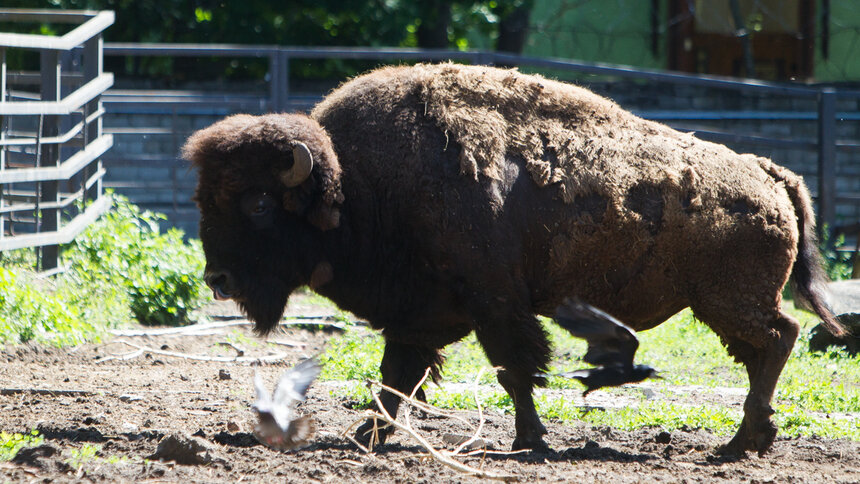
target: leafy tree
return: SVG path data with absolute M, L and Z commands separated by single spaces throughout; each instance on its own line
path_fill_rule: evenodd
M 272 2 L 268 0 L 5 0 L 7 7 L 112 10 L 116 12 L 116 22 L 105 34 L 106 41 L 129 42 L 263 44 L 302 46 L 390 46 L 467 49 L 472 42 L 510 52 L 519 52 L 522 48 L 533 0 L 426 0 L 418 2 L 407 0 L 295 0 L 288 2 Z M 265 62 L 237 62 L 233 59 L 201 60 L 146 59 L 129 58 L 118 65 L 106 65 L 108 69 L 120 74 L 155 77 L 167 74 L 175 81 L 187 79 L 212 79 L 224 73 L 233 78 L 259 78 L 265 74 Z M 349 75 L 365 67 L 330 61 L 322 66 L 300 67 L 292 75 L 318 77 Z

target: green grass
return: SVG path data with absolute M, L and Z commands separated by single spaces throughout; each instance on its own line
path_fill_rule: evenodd
M 649 427 L 671 430 L 682 428 L 702 428 L 719 435 L 732 435 L 743 417 L 741 408 L 698 401 L 685 405 L 683 396 L 671 391 L 671 387 L 694 386 L 703 392 L 719 393 L 725 387 L 741 388 L 744 394 L 749 387 L 745 370 L 730 357 L 715 334 L 686 309 L 658 327 L 641 333 L 637 361 L 660 369 L 664 380 L 649 380 L 648 385 L 659 394 L 674 396 L 671 401 L 659 397 L 647 400 L 632 386 L 608 389 L 609 393 L 639 400 L 635 407 L 591 411 L 585 414 L 575 402 L 551 391 L 566 389 L 578 391 L 583 388 L 577 381 L 560 378 L 549 378 L 547 391 L 540 392 L 535 399 L 539 414 L 546 419 L 608 426 L 628 430 Z M 774 418 L 784 436 L 817 436 L 860 440 L 860 356 L 851 357 L 844 352 L 810 353 L 808 347 L 809 330 L 818 322 L 816 316 L 795 309 L 789 300 L 787 308 L 802 324 L 802 333 L 780 379 L 773 404 L 776 411 Z M 365 379 L 379 380 L 378 368 L 384 345 L 381 335 L 365 328 L 348 328 L 343 336 L 331 340 L 323 359 L 323 379 L 352 381 L 345 386 L 333 391 L 332 395 L 345 400 L 355 408 L 366 408 L 371 402 L 370 394 L 363 383 Z M 473 334 L 445 349 L 446 361 L 442 374 L 444 382 L 472 384 L 479 369 L 491 367 Z M 586 349 L 585 343 L 572 337 L 549 320 L 543 320 L 554 349 L 551 372 L 587 367 L 580 359 Z M 479 393 L 483 407 L 512 414 L 514 405 L 496 381 L 492 371 L 486 371 L 480 382 Z M 457 392 L 429 385 L 427 393 L 429 403 L 442 408 L 457 409 L 476 409 L 473 391 Z
M 13 459 L 20 449 L 41 445 L 45 438 L 36 430 L 32 430 L 29 434 L 9 433 L 0 431 L 0 462 L 4 462 Z

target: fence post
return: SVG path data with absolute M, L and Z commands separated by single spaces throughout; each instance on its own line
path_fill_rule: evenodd
M 42 102 L 58 101 L 61 97 L 61 76 L 59 51 L 54 50 L 42 50 L 40 56 L 40 72 L 41 78 L 40 93 Z M 55 208 L 42 209 L 37 215 L 38 231 L 55 232 L 59 229 L 60 212 L 55 204 L 59 201 L 59 183 L 56 179 L 48 181 L 36 182 L 40 189 L 40 201 L 53 204 Z M 55 166 L 59 163 L 60 152 L 56 143 L 49 143 L 41 146 L 40 159 L 35 160 L 40 167 Z M 59 259 L 59 246 L 55 245 L 46 245 L 41 248 L 41 270 L 46 271 L 58 267 Z M 43 131 L 39 134 L 42 138 L 56 136 L 59 131 L 59 117 L 55 115 L 44 115 Z
M 832 232 L 835 223 L 836 175 L 835 157 L 836 137 L 836 106 L 837 92 L 832 88 L 824 88 L 819 92 L 818 107 L 818 190 L 819 230 L 823 230 L 825 223 Z

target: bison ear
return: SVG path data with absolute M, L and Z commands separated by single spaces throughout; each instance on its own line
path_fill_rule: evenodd
M 304 182 L 310 175 L 313 168 L 313 157 L 307 145 L 301 142 L 296 142 L 292 152 L 294 162 L 292 168 L 280 174 L 280 179 L 289 189 L 297 186 Z

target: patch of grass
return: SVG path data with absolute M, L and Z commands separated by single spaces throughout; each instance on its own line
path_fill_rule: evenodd
M 362 382 L 367 379 L 380 380 L 379 366 L 382 358 L 384 346 L 383 338 L 379 333 L 358 329 L 348 328 L 341 337 L 330 340 L 327 345 L 325 353 L 320 357 L 320 361 L 323 366 L 320 377 L 323 380 L 358 380 Z
M 357 410 L 364 410 L 372 407 L 373 403 L 373 398 L 370 390 L 364 382 L 354 381 L 349 381 L 344 385 L 334 389 L 329 392 L 332 397 L 343 402 L 346 407 Z
M 73 449 L 70 451 L 71 457 L 65 462 L 75 469 L 81 468 L 84 464 L 95 461 L 101 449 L 101 445 L 96 445 L 88 443 L 84 443 L 80 449 Z
M 10 461 L 21 449 L 29 447 L 34 447 L 42 444 L 44 440 L 43 436 L 39 434 L 38 430 L 33 429 L 29 434 L 0 432 L 0 462 Z
M 817 323 L 817 316 L 796 309 L 789 301 L 785 308 L 801 322 L 802 333 L 781 377 L 773 404 L 777 412 L 774 417 L 780 428 L 781 436 L 814 435 L 860 439 L 860 357 L 851 357 L 843 351 L 832 351 L 826 354 L 810 353 L 808 347 L 809 330 Z M 641 333 L 637 361 L 660 369 L 665 379 L 648 381 L 657 392 L 672 393 L 669 387 L 694 385 L 717 392 L 726 387 L 747 389 L 749 385 L 745 369 L 730 357 L 717 336 L 705 325 L 694 318 L 691 311 L 685 310 L 658 327 Z M 668 430 L 683 428 L 702 428 L 720 435 L 730 435 L 736 431 L 743 414 L 739 408 L 707 403 L 642 399 L 636 408 L 595 410 L 585 414 L 571 400 L 550 392 L 555 389 L 584 389 L 578 381 L 561 378 L 549 378 L 547 392 L 538 394 L 536 401 L 539 413 L 545 418 L 568 422 L 577 421 L 629 430 L 645 427 L 657 427 Z M 359 409 L 371 403 L 370 394 L 363 384 L 365 379 L 380 379 L 378 368 L 383 353 L 383 341 L 380 335 L 362 328 L 348 328 L 342 337 L 331 340 L 323 360 L 323 379 L 354 381 L 332 393 L 354 403 Z M 446 360 L 442 375 L 444 382 L 472 384 L 478 368 L 491 366 L 473 334 L 445 349 Z M 564 371 L 587 367 L 580 359 L 586 349 L 585 342 L 572 337 L 548 319 L 543 323 L 555 350 L 550 371 Z M 472 390 L 454 391 L 430 385 L 427 391 L 429 403 L 442 408 L 457 409 L 476 409 Z M 496 411 L 513 413 L 513 403 L 497 383 L 493 372 L 487 371 L 480 380 L 482 405 Z M 630 388 L 606 388 L 610 394 L 629 394 Z

